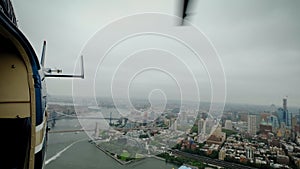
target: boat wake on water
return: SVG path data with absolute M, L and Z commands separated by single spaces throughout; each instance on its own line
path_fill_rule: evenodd
M 74 142 L 69 145 L 57 153 L 53 156 L 47 160 L 45 161 L 45 165 L 46 165 L 55 160 L 59 157 L 60 157 L 60 155 L 71 147 L 75 144 L 79 142 L 81 142 L 88 139 L 85 138 L 83 139 L 81 139 Z

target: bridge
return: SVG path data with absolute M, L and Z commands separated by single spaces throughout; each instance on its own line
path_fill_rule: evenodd
M 110 115 L 110 117 L 106 117 L 90 116 L 84 116 L 70 115 L 62 113 L 57 112 L 56 111 L 54 115 L 51 114 L 49 119 L 47 120 L 49 121 L 62 119 L 66 118 L 81 119 L 101 119 L 110 120 L 114 120 L 127 119 L 123 117 L 117 118 L 115 118 L 111 117 L 111 114 Z
M 70 115 L 58 112 L 55 112 L 53 115 L 51 112 L 50 116 L 47 121 L 51 124 L 51 128 L 54 128 L 56 123 L 56 120 L 65 119 L 84 119 L 103 120 L 109 120 L 109 124 L 113 127 L 113 129 L 118 131 L 127 133 L 128 131 L 137 130 L 145 130 L 143 131 L 150 130 L 161 130 L 161 128 L 159 127 L 154 126 L 153 124 L 150 126 L 136 126 L 131 128 L 127 128 L 123 127 L 127 124 L 128 120 L 128 118 L 122 117 L 118 118 L 114 118 L 112 117 L 112 113 L 110 113 L 110 117 L 89 116 L 84 116 Z M 51 131 L 51 129 L 49 133 L 54 133 L 73 132 L 81 132 L 84 130 L 73 129 L 75 130 L 71 130 Z M 112 122 L 113 120 L 115 121 L 119 121 L 119 126 L 114 126 Z
M 47 133 L 60 133 L 73 132 L 84 132 L 84 130 L 82 129 L 76 129 L 72 130 L 51 130 Z
M 112 113 L 110 113 L 110 117 L 106 117 L 90 116 L 84 116 L 70 115 L 58 112 L 55 112 L 50 114 L 48 119 L 47 122 L 51 122 L 52 129 L 54 126 L 55 128 L 56 120 L 65 119 L 88 119 L 105 120 L 109 120 L 109 125 L 110 123 L 111 125 L 113 120 L 118 121 L 123 121 L 121 120 L 125 119 L 125 123 L 126 123 L 128 119 L 123 117 L 118 118 L 114 118 L 112 117 Z
M 77 129 L 71 129 L 69 130 L 51 130 L 47 133 L 66 133 L 71 132 L 69 133 L 74 132 L 80 132 L 91 131 L 95 131 L 93 130 L 89 129 L 91 130 Z

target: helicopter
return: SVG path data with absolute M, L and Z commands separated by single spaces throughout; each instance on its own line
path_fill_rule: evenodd
M 17 26 L 17 21 L 12 4 L 10 0 L 0 0 L 0 77 L 2 78 L 0 82 L 0 124 L 1 136 L 0 143 L 2 147 L 0 158 L 0 169 L 40 169 L 44 167 L 45 154 L 46 150 L 48 133 L 47 118 L 47 103 L 46 78 L 84 78 L 84 73 L 83 56 L 81 56 L 81 74 L 63 74 L 61 69 L 44 68 L 45 61 L 46 43 L 44 40 L 40 62 L 31 44 Z M 187 11 L 189 0 L 183 0 L 182 11 L 182 21 L 181 25 L 184 25 L 184 20 L 187 16 Z

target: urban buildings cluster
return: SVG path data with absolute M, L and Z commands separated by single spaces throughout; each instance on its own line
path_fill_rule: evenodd
M 239 111 L 226 110 L 220 119 L 212 118 L 205 109 L 198 112 L 194 109 L 187 109 L 183 111 L 179 111 L 175 105 L 167 107 L 165 111 L 158 115 L 151 111 L 147 112 L 147 108 L 141 105 L 139 111 L 133 111 L 128 114 L 128 118 L 124 117 L 111 117 L 112 113 L 108 114 L 104 120 L 109 121 L 110 127 L 103 129 L 100 124 L 96 123 L 95 131 L 90 130 L 94 135 L 96 144 L 103 147 L 108 151 L 118 154 L 122 154 L 126 150 L 127 154 L 131 154 L 131 157 L 145 157 L 141 154 L 153 154 L 162 153 L 175 148 L 181 151 L 217 159 L 222 161 L 226 161 L 245 165 L 258 168 L 300 168 L 300 113 L 291 113 L 288 108 L 287 103 L 287 97 L 284 97 L 282 106 L 276 109 L 274 105 L 271 106 L 272 109 L 268 111 L 255 111 L 251 112 L 244 109 Z M 86 112 L 96 112 L 99 111 L 89 108 Z M 174 155 L 171 150 L 169 155 Z
M 283 106 L 276 110 L 253 113 L 245 112 L 233 112 L 229 111 L 224 113 L 220 125 L 206 140 L 204 145 L 201 139 L 201 135 L 205 130 L 205 123 L 210 122 L 201 117 L 198 121 L 198 135 L 191 133 L 188 138 L 179 142 L 181 150 L 191 150 L 189 152 L 200 154 L 216 158 L 216 155 L 211 155 L 218 151 L 218 159 L 221 160 L 247 165 L 259 168 L 300 168 L 300 132 L 299 128 L 300 124 L 300 114 L 293 114 L 288 111 L 287 104 L 287 97 L 283 97 Z M 226 139 L 225 132 L 227 136 Z

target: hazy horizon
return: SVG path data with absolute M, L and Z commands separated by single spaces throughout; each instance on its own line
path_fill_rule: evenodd
M 263 107 L 262 110 L 263 111 L 270 111 L 267 109 L 270 109 L 273 103 L 269 104 L 257 104 L 233 102 L 226 102 L 225 105 L 224 111 L 229 111 L 228 108 L 228 106 L 236 106 L 234 105 L 241 106 L 254 106 Z M 73 102 L 73 98 L 72 97 L 71 95 L 67 96 L 68 95 L 53 95 L 49 94 L 50 102 L 54 101 L 51 99 L 56 99 L 60 97 L 62 97 L 62 99 L 72 99 L 72 100 L 67 100 Z M 300 106 L 289 105 L 289 102 L 288 104 L 288 108 L 292 109 L 293 113 L 298 113 L 300 108 Z M 133 102 L 138 100 L 144 102 L 148 102 L 148 99 L 140 98 L 131 98 L 132 103 Z M 110 97 L 97 97 L 97 99 L 102 99 L 106 101 L 112 101 L 112 98 Z M 210 101 L 207 101 L 204 100 L 200 101 L 200 104 L 210 104 Z M 176 100 L 168 99 L 169 104 L 170 103 L 178 102 L 181 100 Z M 277 103 L 279 104 L 274 104 L 276 108 L 276 109 L 282 107 L 283 107 L 281 102 L 281 104 Z M 87 96 L 83 96 L 80 98 L 90 99 L 94 99 L 93 97 Z M 195 102 L 197 101 L 193 101 L 189 100 L 186 102 Z M 125 99 L 123 98 L 115 98 L 118 99 Z M 244 109 L 245 111 L 247 110 L 245 109 Z M 158 99 L 157 101 L 159 101 Z

